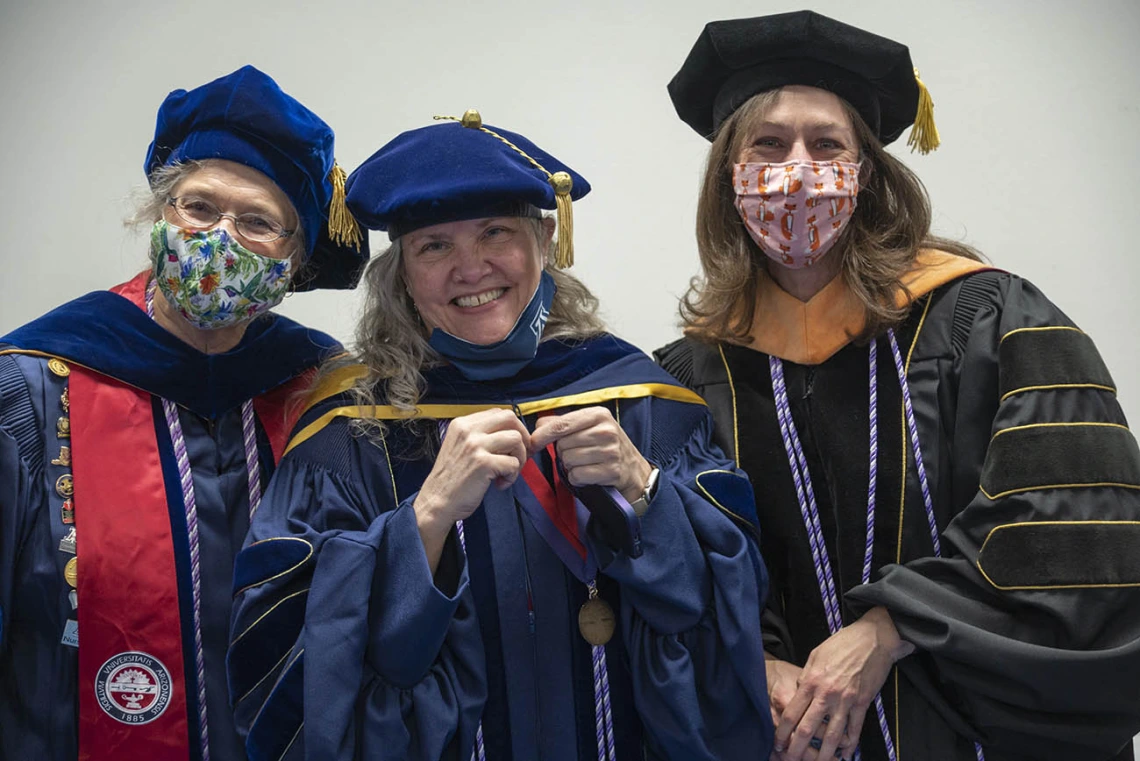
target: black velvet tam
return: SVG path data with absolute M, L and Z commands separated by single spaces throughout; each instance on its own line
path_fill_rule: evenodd
M 915 121 L 920 93 L 907 46 L 807 10 L 760 17 L 708 22 L 682 66 L 667 87 L 679 117 L 701 135 L 712 140 L 723 121 L 751 97 L 762 92 L 789 85 L 808 85 L 831 91 L 851 104 L 884 144 L 894 141 Z

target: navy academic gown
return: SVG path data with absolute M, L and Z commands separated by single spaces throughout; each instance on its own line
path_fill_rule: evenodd
M 237 721 L 252 759 L 470 759 L 480 721 L 488 760 L 586 761 L 598 758 L 591 649 L 577 629 L 577 611 L 587 598 L 587 587 L 565 568 L 510 490 L 489 489 L 482 506 L 464 524 L 466 553 L 453 530 L 433 580 L 411 506 L 433 463 L 422 445 L 438 446 L 437 420 L 390 424 L 382 439 L 355 432 L 352 419 L 330 412 L 354 403 L 347 393 L 316 405 L 297 425 L 299 444 L 283 458 L 235 567 L 234 643 L 228 659 Z M 636 447 L 662 470 L 658 489 L 641 526 L 644 554 L 636 559 L 615 552 L 596 536 L 588 542 L 599 563 L 598 588 L 617 613 L 618 629 L 606 647 L 618 759 L 767 759 L 772 742 L 759 623 L 768 581 L 752 535 L 755 515 L 749 483 L 710 441 L 712 419 L 696 397 L 683 402 L 657 395 L 607 402 Z M 486 383 L 467 382 L 450 366 L 429 371 L 425 403 L 513 405 L 636 384 L 659 384 L 668 391 L 687 393 L 638 350 L 608 335 L 580 344 L 544 341 L 535 360 L 512 379 Z
M 196 351 L 155 324 L 137 305 L 108 290 L 79 298 L 0 339 L 0 349 L 38 352 L 91 368 L 178 403 L 196 494 L 201 559 L 201 612 L 210 754 L 215 761 L 244 758 L 228 704 L 224 660 L 228 640 L 233 560 L 248 530 L 249 497 L 240 407 L 241 402 L 288 381 L 319 362 L 335 344 L 333 339 L 275 315 L 253 322 L 239 345 L 226 354 L 207 356 Z M 0 356 L 0 760 L 73 761 L 77 756 L 77 649 L 60 643 L 67 618 L 75 618 L 64 577 L 64 565 L 72 556 L 58 548 L 69 526 L 63 524 L 55 481 L 67 469 L 51 463 L 67 440 L 57 438 L 57 420 L 65 414 L 60 401 L 69 380 L 49 370 L 47 357 L 13 352 Z M 195 687 L 188 692 L 190 721 L 189 759 L 200 758 Z M 274 468 L 274 457 L 259 423 L 259 457 L 263 485 Z M 155 420 L 164 466 L 170 458 L 169 437 L 159 403 Z M 186 555 L 177 553 L 179 596 L 185 601 L 190 597 Z M 193 656 L 185 636 L 191 631 L 184 607 L 182 632 L 187 663 Z M 82 552 L 82 513 L 77 524 Z M 97 600 L 83 600 L 81 605 L 99 605 Z

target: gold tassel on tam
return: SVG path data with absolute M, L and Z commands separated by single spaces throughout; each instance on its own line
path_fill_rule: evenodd
M 550 184 L 554 188 L 557 214 L 557 247 L 554 264 L 558 269 L 566 269 L 574 264 L 573 239 L 573 218 L 571 193 L 573 181 L 569 173 L 560 171 L 552 174 L 524 151 L 505 138 L 484 126 L 479 112 L 474 109 L 468 109 L 461 118 L 439 115 L 432 117 L 436 120 L 447 120 L 460 122 L 466 128 L 477 129 L 499 140 L 518 153 L 535 167 L 546 175 Z
M 570 175 L 565 172 L 557 172 L 550 176 L 549 180 L 555 191 L 558 228 L 557 250 L 555 257 L 555 266 L 560 269 L 565 269 L 572 266 L 574 262 L 573 239 L 573 218 L 571 192 L 573 183 Z
M 333 188 L 333 195 L 330 203 L 328 219 L 329 238 L 338 245 L 351 245 L 359 252 L 363 237 L 359 225 L 348 209 L 346 203 L 346 192 L 345 188 L 346 172 L 334 161 L 334 165 L 328 176 Z
M 915 120 L 908 141 L 912 152 L 917 149 L 921 154 L 925 155 L 938 148 L 940 144 L 940 140 L 934 119 L 934 106 L 932 98 L 928 89 L 919 76 L 919 72 L 915 68 L 915 78 L 919 91 L 919 100 Z

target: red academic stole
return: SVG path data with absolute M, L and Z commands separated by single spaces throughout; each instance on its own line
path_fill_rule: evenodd
M 188 758 L 188 725 L 185 668 L 183 661 L 177 580 L 167 500 L 154 425 L 151 395 L 86 369 L 73 366 L 69 382 L 76 513 L 79 611 L 79 759 L 126 757 L 172 760 Z
M 557 455 L 554 445 L 549 445 L 547 449 L 552 465 L 552 483 L 546 477 L 534 458 L 528 459 L 521 472 L 524 489 L 517 481 L 514 491 L 516 498 L 535 528 L 567 568 L 584 583 L 591 581 L 596 573 L 596 564 L 582 538 L 588 514 L 584 508 L 579 506 L 568 484 L 563 482 L 556 464 Z
M 197 703 L 187 692 L 186 672 L 196 666 L 183 660 L 183 640 L 194 634 L 182 631 L 171 523 L 150 394 L 74 364 L 69 379 L 72 462 L 77 531 L 79 660 L 79 761 L 128 758 L 161 761 L 184 761 L 199 737 L 190 737 L 188 710 Z M 290 399 L 312 379 L 309 372 L 253 400 L 255 411 L 271 443 L 275 461 L 281 457 L 292 424 Z M 180 493 L 180 485 L 174 483 L 172 493 Z
M 527 460 L 522 472 L 523 479 L 537 498 L 547 516 L 577 555 L 584 559 L 587 553 L 586 547 L 580 539 L 574 497 L 568 486 L 562 483 L 560 473 L 556 467 L 552 468 L 553 485 L 548 481 L 535 460 L 532 458 Z M 553 463 L 557 455 L 553 445 L 549 445 L 546 449 Z

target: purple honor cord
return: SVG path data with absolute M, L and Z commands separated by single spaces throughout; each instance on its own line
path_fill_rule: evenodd
M 241 409 L 245 460 L 247 468 L 247 476 L 249 496 L 249 517 L 251 522 L 259 506 L 261 499 L 260 468 L 256 435 L 255 416 L 252 402 L 248 400 L 242 403 Z
M 931 495 L 918 436 L 918 430 L 904 364 L 893 329 L 888 334 L 897 372 L 899 377 L 904 402 L 905 418 L 913 451 L 924 504 L 932 540 L 934 556 L 941 557 L 939 532 L 935 518 Z
M 906 367 L 903 361 L 894 331 L 890 330 L 888 334 L 903 397 L 906 423 L 913 451 L 931 537 L 934 556 L 940 558 L 941 554 L 940 536 L 934 512 L 932 497 L 924 464 L 909 385 L 906 375 Z M 985 761 L 985 756 L 981 744 L 975 741 L 976 761 Z
M 186 520 L 191 571 L 192 600 L 195 653 L 195 670 L 197 681 L 197 698 L 202 761 L 210 761 L 206 697 L 204 658 L 201 629 L 201 571 L 199 537 L 195 493 L 187 448 L 176 404 L 166 399 L 161 399 L 164 413 L 178 467 Z M 255 419 L 252 402 L 247 399 L 242 405 L 242 421 L 249 496 L 249 515 L 251 520 L 261 500 L 260 469 L 256 439 Z M 153 301 L 156 283 L 152 278 L 147 287 L 145 299 L 148 318 L 154 319 Z
M 592 645 L 592 660 L 593 664 L 597 744 L 599 761 L 616 761 L 616 754 L 607 663 L 605 645 Z M 588 583 L 590 598 L 596 598 L 598 593 L 595 579 Z
M 824 541 L 812 484 L 790 409 L 784 377 L 782 362 L 774 356 L 770 356 L 770 369 L 779 424 L 811 549 L 813 561 L 830 633 L 835 634 L 842 627 L 842 619 L 839 611 L 832 570 L 826 545 Z
M 877 338 L 871 340 L 869 348 L 869 472 L 867 526 L 864 559 L 861 578 L 861 584 L 869 584 L 872 561 L 874 537 L 878 455 L 877 386 Z M 874 698 L 874 704 L 881 731 L 890 761 L 895 761 L 897 756 L 886 715 L 885 709 L 880 691 Z M 894 337 L 892 331 L 891 336 L 892 342 Z M 856 755 L 860 755 L 857 748 Z
M 770 355 L 769 362 L 777 417 L 811 551 L 813 562 L 830 633 L 835 634 L 843 625 L 832 569 L 823 535 L 810 474 L 791 412 L 781 359 Z M 870 449 L 866 540 L 861 583 L 869 583 L 874 541 L 878 451 L 877 339 L 872 339 L 869 348 L 869 439 Z M 924 466 L 906 370 L 894 331 L 889 329 L 888 334 L 903 398 L 908 432 L 916 464 L 935 557 L 941 557 L 939 533 L 934 513 L 932 497 Z M 889 761 L 897 761 L 897 755 L 890 732 L 880 692 L 875 697 L 874 702 Z M 984 761 L 984 754 L 980 744 L 974 743 L 978 761 Z M 857 748 L 855 758 L 862 757 Z

